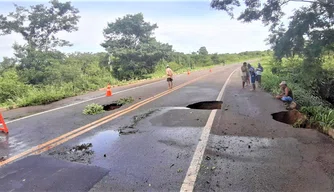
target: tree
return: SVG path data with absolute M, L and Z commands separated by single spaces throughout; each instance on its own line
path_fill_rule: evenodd
M 57 0 L 50 1 L 51 6 L 49 7 L 42 4 L 35 5 L 30 7 L 30 9 L 14 4 L 15 8 L 15 12 L 11 12 L 6 16 L 0 14 L 0 35 L 7 35 L 13 33 L 17 33 L 21 35 L 26 42 L 28 47 L 34 50 L 46 50 L 60 46 L 67 46 L 71 45 L 68 41 L 57 38 L 56 34 L 62 31 L 71 32 L 75 31 L 79 28 L 76 27 L 80 17 L 78 15 L 79 11 L 70 4 L 72 3 L 68 2 L 62 3 Z
M 200 55 L 208 55 L 209 54 L 205 46 L 202 47 L 201 46 L 198 52 Z
M 270 26 L 270 30 L 272 33 L 268 39 L 274 50 L 276 58 L 279 60 L 284 56 L 289 57 L 299 54 L 306 56 L 307 59 L 305 61 L 309 64 L 314 63 L 318 63 L 317 61 L 322 55 L 324 48 L 334 50 L 334 31 L 333 27 L 334 23 L 333 17 L 334 13 L 334 1 L 328 1 L 312 0 L 304 2 L 309 3 L 309 6 L 305 6 L 295 11 L 294 15 L 290 19 L 290 24 L 286 30 L 280 19 L 285 15 L 281 8 L 293 0 L 269 0 L 265 3 L 261 4 L 261 0 L 246 0 L 245 3 L 246 7 L 238 17 L 238 20 L 245 22 L 250 22 L 261 19 L 265 26 Z M 212 0 L 211 7 L 216 9 L 225 11 L 233 17 L 233 8 L 242 6 L 240 0 Z
M 0 62 L 0 74 L 4 71 L 10 69 L 10 68 L 14 68 L 15 67 L 15 63 L 16 63 L 15 59 L 6 57 L 4 57 L 2 62 Z
M 215 53 L 211 55 L 211 60 L 212 60 L 214 64 L 218 64 L 222 62 L 221 61 L 217 53 Z
M 57 0 L 52 0 L 49 7 L 42 4 L 35 5 L 27 8 L 14 4 L 15 8 L 15 12 L 11 12 L 6 16 L 0 14 L 0 35 L 7 35 L 13 33 L 21 34 L 26 43 L 22 45 L 16 44 L 13 45 L 14 51 L 14 55 L 16 56 L 18 73 L 23 80 L 31 84 L 37 84 L 49 81 L 50 77 L 56 73 L 53 69 L 55 64 L 63 61 L 64 55 L 56 50 L 55 47 L 69 46 L 71 45 L 69 41 L 63 40 L 55 36 L 61 31 L 72 32 L 78 29 L 76 26 L 80 18 L 78 15 L 79 11 L 68 2 L 62 3 Z
M 118 79 L 124 79 L 141 78 L 146 74 L 154 72 L 155 67 L 160 60 L 167 57 L 172 51 L 172 46 L 158 42 L 156 40 L 153 36 L 153 32 L 158 26 L 145 21 L 142 13 L 131 15 L 127 15 L 122 18 L 118 18 L 115 22 L 108 23 L 108 27 L 104 31 L 104 36 L 106 40 L 100 45 L 103 47 L 111 54 L 113 59 L 111 61 L 114 73 Z

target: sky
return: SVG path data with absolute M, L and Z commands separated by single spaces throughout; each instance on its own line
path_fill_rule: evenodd
M 209 0 L 155 0 L 147 1 L 133 0 L 113 1 L 71 0 L 72 4 L 79 9 L 81 17 L 78 26 L 80 30 L 70 33 L 59 33 L 59 37 L 69 41 L 74 45 L 70 47 L 59 48 L 62 52 L 100 52 L 105 50 L 99 45 L 104 41 L 103 30 L 109 22 L 114 22 L 116 18 L 122 17 L 128 14 L 143 13 L 145 21 L 157 24 L 159 28 L 155 30 L 155 36 L 158 41 L 173 45 L 173 49 L 180 52 L 189 53 L 196 51 L 202 46 L 205 46 L 210 53 L 234 53 L 246 51 L 265 50 L 270 48 L 265 41 L 269 34 L 268 28 L 263 26 L 262 22 L 243 23 L 239 21 L 231 19 L 225 12 L 211 9 Z M 12 45 L 15 41 L 20 44 L 24 43 L 21 36 L 17 34 L 10 34 L 12 35 L 0 36 L 0 60 L 5 56 L 9 57 L 13 55 Z M 43 0 L 31 2 L 26 0 L 14 1 L 0 0 L 0 14 L 6 15 L 14 9 L 13 3 L 23 6 L 27 6 L 48 2 Z M 300 4 L 293 3 L 284 8 L 288 16 L 294 8 L 298 8 Z M 236 9 L 237 12 L 242 9 Z

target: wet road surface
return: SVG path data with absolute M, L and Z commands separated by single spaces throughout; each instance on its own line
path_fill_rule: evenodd
M 0 189 L 7 191 L 22 191 L 26 189 L 59 191 L 179 191 L 184 180 L 202 133 L 203 128 L 207 123 L 211 110 L 198 110 L 185 108 L 187 105 L 203 101 L 215 101 L 227 78 L 238 65 L 224 66 L 221 72 L 214 73 L 152 101 L 113 120 L 105 123 L 64 143 L 37 155 L 25 157 L 0 167 Z M 235 72 L 225 91 L 222 109 L 217 111 L 203 159 L 195 185 L 194 191 L 333 191 L 334 154 L 331 150 L 334 146 L 334 142 L 326 136 L 312 130 L 294 129 L 290 126 L 272 120 L 271 113 L 283 110 L 281 103 L 272 99 L 270 95 L 259 91 L 254 93 L 240 88 L 240 76 Z M 11 157 L 42 143 L 103 117 L 114 113 L 134 104 L 129 104 L 118 109 L 94 116 L 85 116 L 80 112 L 90 102 L 11 123 L 12 130 L 7 141 L 4 137 L 0 151 L 0 156 Z M 102 104 L 106 104 L 123 97 L 131 96 L 135 98 L 135 104 L 166 90 L 166 81 L 161 81 L 151 86 L 118 94 L 110 98 L 103 98 L 93 101 Z M 179 77 L 175 83 L 179 85 L 209 72 L 196 72 L 189 76 L 185 75 Z M 27 173 L 31 174 L 28 185 L 25 180 Z

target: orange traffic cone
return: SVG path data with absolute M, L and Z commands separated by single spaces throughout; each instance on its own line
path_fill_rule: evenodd
M 190 71 L 188 69 L 188 75 L 190 75 Z
M 7 134 L 8 133 L 8 129 L 3 118 L 2 114 L 0 112 L 0 131 L 2 131 Z M 2 124 L 2 128 L 1 126 Z
M 107 97 L 112 96 L 112 93 L 110 84 L 108 84 L 107 89 L 106 95 Z

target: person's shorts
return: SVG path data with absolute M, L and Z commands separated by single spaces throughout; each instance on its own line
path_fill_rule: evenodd
M 284 102 L 291 102 L 294 100 L 289 96 L 284 96 L 280 99 Z
M 256 77 L 255 76 L 251 76 L 250 80 L 251 78 L 251 83 L 254 84 L 255 84 L 255 81 Z
M 247 76 L 241 76 L 243 82 L 246 82 L 247 80 Z
M 174 80 L 171 78 L 167 78 L 167 82 L 172 82 Z
M 256 81 L 261 82 L 261 75 L 257 75 L 256 77 Z

